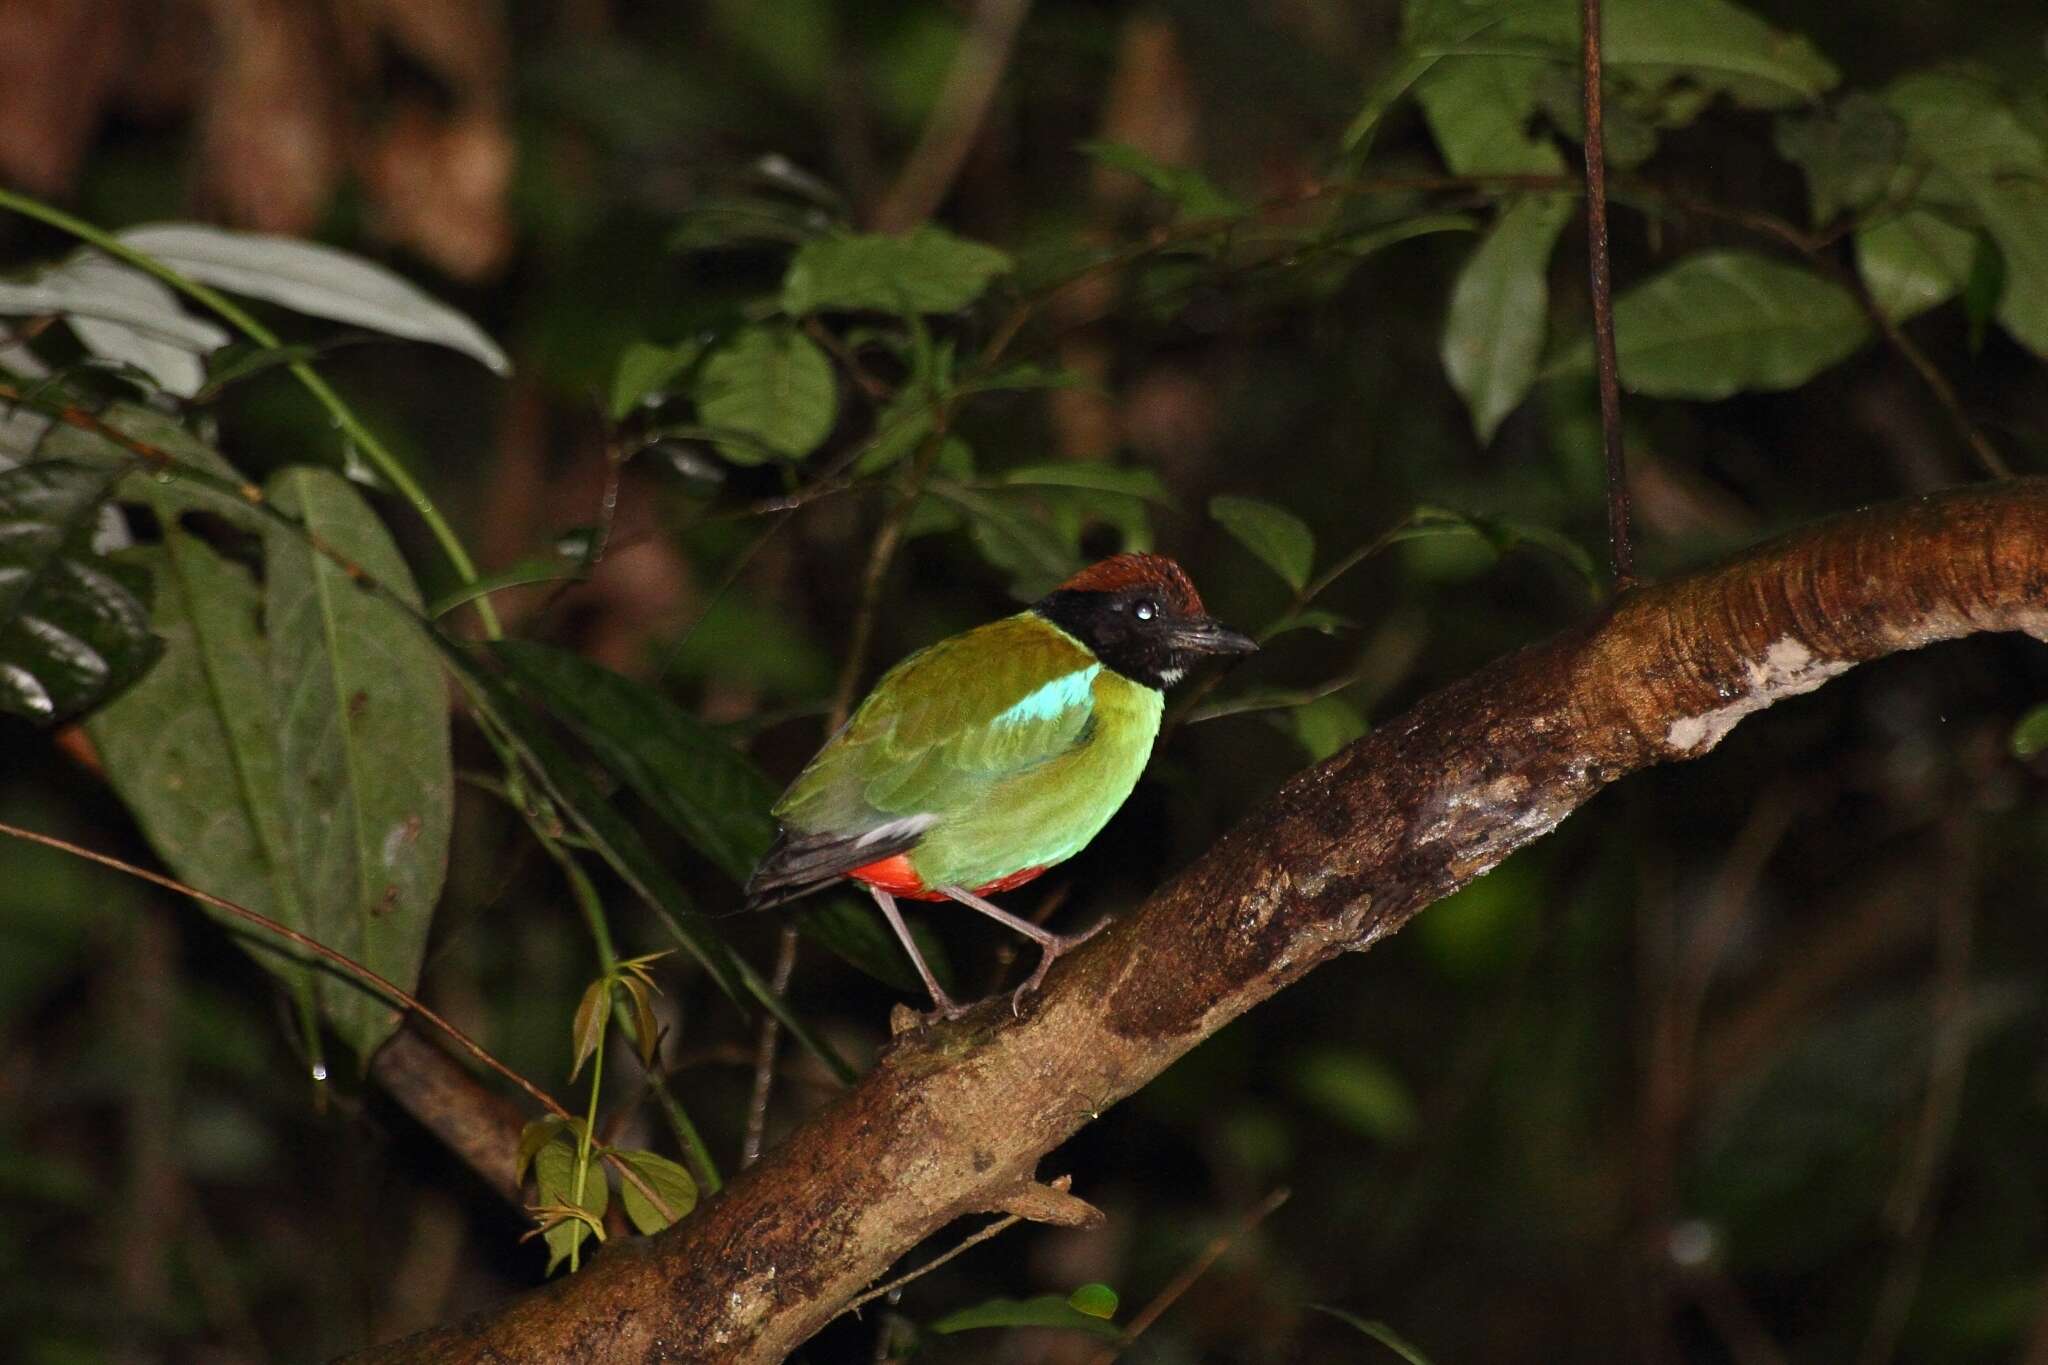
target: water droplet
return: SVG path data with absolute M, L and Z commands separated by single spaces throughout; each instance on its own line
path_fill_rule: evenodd
M 328 1078 L 328 1071 L 324 1063 L 315 1063 L 311 1069 L 311 1076 L 316 1083 L 325 1082 Z

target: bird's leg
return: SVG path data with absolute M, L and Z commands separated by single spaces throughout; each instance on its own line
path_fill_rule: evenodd
M 934 888 L 954 901 L 977 911 L 1033 940 L 1042 947 L 1041 959 L 1032 976 L 1012 994 L 1013 1014 L 1017 1012 L 1022 998 L 1038 989 L 1050 967 L 1061 955 L 1091 938 L 1109 923 L 1106 919 L 1077 934 L 1060 935 L 1002 909 L 985 899 L 959 887 L 946 886 Z
M 879 887 L 868 885 L 868 890 L 902 944 L 928 989 L 939 1014 L 948 1019 L 958 1018 L 966 1009 L 952 1000 L 941 987 L 922 956 L 897 908 L 894 896 Z

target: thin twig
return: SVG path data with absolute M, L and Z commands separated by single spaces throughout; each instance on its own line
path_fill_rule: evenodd
M 763 1146 L 769 1103 L 774 1082 L 781 1029 L 779 1019 L 771 1012 L 765 1012 L 759 1028 L 753 1062 L 754 1071 L 740 1160 L 741 1170 L 751 1166 L 759 1157 Z M 799 940 L 795 924 L 786 922 L 780 932 L 777 957 L 771 980 L 771 990 L 779 999 L 787 992 L 797 961 Z
M 1602 91 L 1601 0 L 1583 0 L 1583 74 L 1585 189 L 1588 218 L 1589 283 L 1592 301 L 1597 377 L 1605 457 L 1610 545 L 1617 592 L 1625 592 L 1634 582 L 1634 561 L 1621 422 L 1618 369 L 1613 321 L 1606 194 Z
M 948 193 L 979 134 L 1031 0 L 978 0 L 920 139 L 897 178 L 873 214 L 873 228 L 886 234 L 906 231 L 929 218 Z
M 1246 1236 L 1290 1198 L 1292 1190 L 1281 1186 L 1272 1192 L 1231 1227 L 1211 1240 L 1197 1256 L 1132 1319 L 1121 1341 L 1105 1347 L 1089 1361 L 1087 1365 L 1108 1365 L 1151 1326 L 1211 1268 L 1236 1241 Z
M 840 1310 L 841 1314 L 855 1312 L 866 1303 L 893 1293 L 904 1286 L 938 1268 L 973 1247 L 996 1236 L 1021 1220 L 1021 1216 L 1012 1214 L 1003 1217 L 966 1238 L 954 1247 L 903 1275 L 857 1297 Z

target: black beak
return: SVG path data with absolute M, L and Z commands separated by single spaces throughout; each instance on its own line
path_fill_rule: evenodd
M 1176 624 L 1171 631 L 1171 644 L 1176 649 L 1195 653 L 1217 655 L 1246 654 L 1257 651 L 1258 645 L 1252 638 L 1225 626 L 1212 618 L 1204 616 Z

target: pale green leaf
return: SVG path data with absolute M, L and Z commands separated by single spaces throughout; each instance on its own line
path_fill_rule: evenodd
M 1419 1120 L 1413 1093 L 1392 1069 L 1376 1058 L 1359 1050 L 1330 1047 L 1313 1050 L 1295 1059 L 1287 1074 L 1292 1088 L 1301 1099 L 1330 1118 L 1362 1135 L 1391 1145 L 1405 1142 L 1413 1135 Z
M 1694 254 L 1618 298 L 1615 304 L 1616 339 L 1622 383 L 1634 392 L 1661 397 L 1720 399 L 1742 391 L 1794 388 L 1853 353 L 1869 338 L 1869 323 L 1858 301 L 1845 289 L 1805 269 L 1746 251 L 1718 250 Z M 1555 373 L 1588 372 L 1592 365 L 1589 339 L 1567 352 L 1552 368 Z
M 837 411 L 837 385 L 830 361 L 816 345 L 800 333 L 786 327 L 750 326 L 735 334 L 712 353 L 699 372 L 692 392 L 701 418 L 707 426 L 743 439 L 718 440 L 719 453 L 736 464 L 758 464 L 774 458 L 798 460 L 816 448 L 832 430 Z
M 896 313 L 946 313 L 961 310 L 979 298 L 991 282 L 1013 268 L 1011 257 L 993 247 L 963 239 L 935 226 L 924 226 L 902 236 L 835 234 L 804 242 L 791 261 L 783 280 L 782 307 L 795 316 L 822 310 L 869 311 Z
M 1525 198 L 1505 211 L 1465 265 L 1452 289 L 1441 353 L 1450 382 L 1465 401 L 1479 440 L 1489 441 L 1503 420 L 1524 401 L 1537 376 L 1548 331 L 1548 264 L 1557 239 L 1572 213 L 1572 202 L 1561 195 Z
M 620 421 L 644 404 L 659 401 L 668 386 L 702 355 L 703 347 L 699 342 L 692 340 L 673 345 L 663 345 L 635 340 L 623 350 L 616 365 L 608 404 L 611 417 Z
M 1220 189 L 1207 177 L 1195 169 L 1165 165 L 1134 146 L 1112 141 L 1094 140 L 1081 143 L 1079 149 L 1099 165 L 1131 175 L 1173 202 L 1184 216 L 1198 218 L 1241 216 L 1249 210 L 1244 203 Z
M 1320 762 L 1364 735 L 1367 729 L 1366 721 L 1350 703 L 1338 696 L 1323 696 L 1294 708 L 1289 715 L 1295 734 L 1312 761 Z
M 2015 724 L 2010 737 L 2010 746 L 2016 758 L 2029 760 L 2048 750 L 2048 704 L 2042 704 L 2029 709 Z
M 615 1149 L 613 1154 L 633 1170 L 653 1191 L 672 1217 L 664 1217 L 662 1210 L 630 1180 L 621 1177 L 619 1191 L 623 1207 L 636 1229 L 644 1235 L 652 1235 L 689 1214 L 696 1207 L 698 1187 L 686 1169 L 669 1159 L 648 1151 Z
M 1960 294 L 1968 279 L 1974 251 L 1975 234 L 1952 224 L 1929 210 L 1909 210 L 1858 231 L 1855 240 L 1857 258 L 1863 280 L 1877 306 L 1895 321 L 1905 321 Z
M 1119 1307 L 1119 1297 L 1113 1288 L 1103 1283 L 1092 1282 L 1076 1288 L 1068 1297 L 1068 1303 L 1079 1312 L 1107 1321 L 1113 1319 Z
M 1315 543 L 1313 533 L 1299 517 L 1284 509 L 1256 499 L 1225 495 L 1212 498 L 1208 507 L 1212 518 L 1298 592 L 1305 586 L 1313 566 Z

